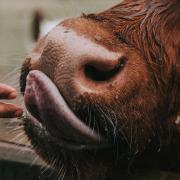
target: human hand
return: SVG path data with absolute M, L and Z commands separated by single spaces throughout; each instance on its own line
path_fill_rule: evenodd
M 14 104 L 8 103 L 0 102 L 0 118 L 13 118 L 20 117 L 22 114 L 22 109 L 18 106 Z M 4 84 L 0 83 L 0 100 L 3 99 L 15 99 L 17 95 L 17 93 L 15 89 L 11 87 Z

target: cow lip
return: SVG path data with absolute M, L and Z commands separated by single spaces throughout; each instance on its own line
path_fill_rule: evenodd
M 61 141 L 71 142 L 68 144 L 77 144 L 81 145 L 81 147 L 89 145 L 96 146 L 103 146 L 108 144 L 108 141 L 104 137 L 93 130 L 80 120 L 72 111 L 53 82 L 43 73 L 37 70 L 29 71 L 26 81 L 26 87 L 24 95 L 25 104 L 27 109 L 31 115 L 31 119 L 33 119 L 45 127 L 52 137 L 54 137 Z

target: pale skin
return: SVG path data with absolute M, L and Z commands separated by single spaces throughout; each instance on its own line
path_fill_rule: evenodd
M 0 114 L 0 118 L 16 118 L 21 116 L 22 114 L 22 109 L 18 106 L 14 104 L 9 103 L 5 103 L 1 101 L 2 100 L 6 100 L 15 99 L 17 97 L 17 93 L 15 89 L 7 85 L 0 83 Z

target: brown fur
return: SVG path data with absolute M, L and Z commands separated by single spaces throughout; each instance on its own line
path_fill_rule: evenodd
M 90 39 L 94 42 L 114 52 L 120 52 L 125 56 L 126 64 L 120 75 L 117 76 L 122 78 L 115 85 L 103 86 L 98 89 L 99 85 L 93 87 L 97 93 L 78 93 L 74 85 L 76 81 L 72 81 L 71 77 L 75 77 L 74 64 L 76 60 L 67 59 L 62 54 L 68 53 L 68 49 L 63 49 L 63 44 L 58 44 L 60 41 L 52 39 L 46 41 L 46 37 L 40 40 L 24 65 L 21 81 L 21 88 L 24 92 L 26 76 L 30 70 L 37 69 L 49 76 L 59 89 L 74 112 L 78 116 L 83 120 L 89 109 L 94 117 L 95 121 L 102 123 L 103 128 L 101 129 L 116 146 L 112 149 L 107 149 L 100 151 L 87 151 L 75 152 L 61 148 L 44 132 L 44 136 L 38 136 L 39 129 L 34 127 L 25 120 L 25 129 L 37 151 L 48 163 L 52 163 L 49 154 L 56 158 L 56 162 L 55 169 L 59 170 L 61 165 L 66 169 L 66 176 L 70 171 L 75 179 L 120 179 L 121 175 L 122 169 L 126 169 L 130 162 L 135 158 L 134 167 L 158 167 L 170 170 L 180 171 L 179 165 L 180 161 L 179 155 L 180 147 L 179 141 L 180 135 L 180 126 L 176 119 L 180 110 L 180 0 L 126 0 L 126 1 L 103 12 L 95 14 L 84 15 L 79 18 L 67 20 L 60 25 L 68 29 L 74 29 L 78 34 Z M 44 138 L 49 139 L 49 143 L 44 142 Z M 104 131 L 106 125 L 108 132 Z M 63 70 L 62 64 L 66 67 Z M 106 120 L 106 124 L 102 120 Z

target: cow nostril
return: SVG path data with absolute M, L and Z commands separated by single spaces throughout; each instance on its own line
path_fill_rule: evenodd
M 106 81 L 110 79 L 116 75 L 124 66 L 126 62 L 126 58 L 125 57 L 121 57 L 119 60 L 117 65 L 115 67 L 110 70 L 104 70 L 94 65 L 89 64 L 85 65 L 84 72 L 87 78 L 88 78 L 94 81 Z

